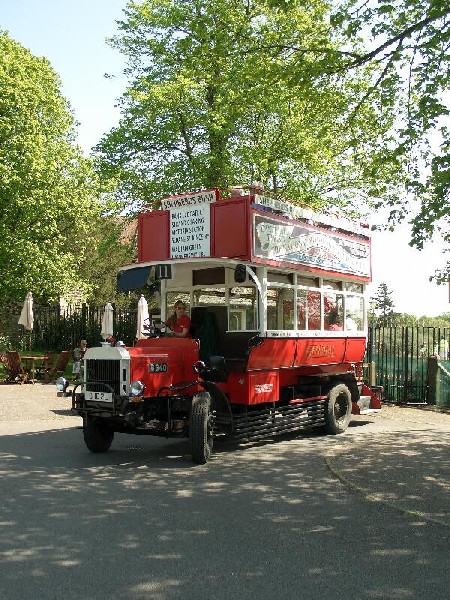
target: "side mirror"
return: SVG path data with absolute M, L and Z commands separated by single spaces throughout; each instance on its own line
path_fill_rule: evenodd
M 246 267 L 244 264 L 237 264 L 235 268 L 234 275 L 234 279 L 236 283 L 243 283 L 245 282 L 247 278 L 247 274 Z

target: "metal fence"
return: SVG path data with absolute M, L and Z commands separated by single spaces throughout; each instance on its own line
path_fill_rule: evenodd
M 397 403 L 432 403 L 450 405 L 450 361 L 450 328 L 417 327 L 383 327 L 375 326 L 369 328 L 367 349 L 365 362 L 375 364 L 375 383 L 384 388 L 383 399 Z M 89 347 L 98 345 L 101 339 L 100 333 L 104 306 L 83 305 L 63 307 L 59 305 L 45 306 L 34 305 L 34 328 L 32 332 L 24 332 L 23 328 L 17 324 L 22 304 L 0 305 L 0 351 L 5 343 L 9 343 L 12 349 L 47 351 L 58 351 L 72 349 L 78 346 L 81 339 L 86 339 Z M 133 345 L 135 341 L 137 318 L 137 306 L 128 308 L 114 307 L 114 329 L 116 340 L 122 340 L 128 345 Z M 437 355 L 437 360 L 430 360 Z
M 432 387 L 434 402 L 438 407 L 445 408 L 450 408 L 450 361 L 446 360 L 437 360 L 436 377 Z
M 450 328 L 416 327 L 375 327 L 369 329 L 367 352 L 366 357 L 367 361 L 375 363 L 376 373 L 376 383 L 384 387 L 384 398 L 395 403 L 420 403 L 433 402 L 428 393 L 430 384 L 429 377 L 429 358 L 435 356 L 440 360 L 447 360 L 449 356 Z
M 101 323 L 104 310 L 104 306 L 93 306 L 85 304 L 75 306 L 61 307 L 60 305 L 42 306 L 34 304 L 34 326 L 32 332 L 27 332 L 17 324 L 21 309 L 21 305 L 10 305 L 6 307 L 0 307 L 0 335 L 4 344 L 8 344 L 14 349 L 48 351 L 58 351 L 70 349 L 78 346 L 81 339 L 86 339 L 89 347 L 98 345 L 101 340 Z M 137 319 L 137 308 L 120 308 L 114 307 L 114 334 L 117 340 L 122 340 L 128 345 L 133 345 L 135 340 Z

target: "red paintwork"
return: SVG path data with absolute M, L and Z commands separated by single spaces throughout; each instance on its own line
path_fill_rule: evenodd
M 162 337 L 139 340 L 135 347 L 128 349 L 131 359 L 131 381 L 140 380 L 145 386 L 144 396 L 156 396 L 159 390 L 163 387 L 196 380 L 197 376 L 193 369 L 193 365 L 198 359 L 198 341 L 191 339 Z M 167 372 L 150 372 L 150 363 L 167 365 Z M 193 394 L 194 388 L 190 388 L 189 392 Z
M 297 339 L 287 338 L 266 338 L 258 345 L 251 349 L 248 359 L 247 367 L 249 370 L 258 369 L 268 369 L 288 367 L 292 367 L 294 363 L 294 359 L 297 345 Z
M 229 395 L 229 400 L 231 404 L 236 404 L 249 405 L 268 402 L 274 402 L 279 400 L 279 385 L 278 372 L 274 371 L 263 371 L 254 373 L 230 373 L 226 387 Z
M 253 215 L 262 215 L 267 216 L 267 212 L 262 211 L 252 205 L 253 196 L 249 195 L 227 200 L 220 200 L 210 205 L 211 227 L 211 253 L 209 258 L 226 258 L 250 261 L 270 266 L 292 268 L 311 273 L 319 273 L 324 276 L 337 274 L 325 267 L 321 268 L 308 265 L 293 264 L 277 260 L 257 257 L 252 254 L 253 222 Z M 170 260 L 170 244 L 169 240 L 170 220 L 170 212 L 166 210 L 149 211 L 138 214 L 138 263 Z M 348 277 L 355 281 L 370 282 L 370 277 L 341 273 L 340 276 L 344 279 Z M 290 223 L 280 215 L 271 214 L 270 218 L 274 221 Z M 312 231 L 327 231 L 318 227 L 304 225 Z M 334 233 L 343 240 L 351 239 L 349 235 Z M 360 243 L 366 245 L 371 243 L 367 240 L 361 239 Z
M 355 365 L 363 360 L 366 342 L 364 337 L 340 337 L 278 338 L 266 338 L 249 352 L 245 368 L 228 365 L 231 370 L 227 382 L 218 384 L 228 396 L 231 404 L 251 405 L 268 402 L 277 402 L 280 398 L 280 388 L 296 385 L 301 377 L 344 374 L 355 371 Z M 221 201 L 216 191 L 216 201 L 210 204 L 211 258 L 239 260 L 276 267 L 285 267 L 324 276 L 337 274 L 333 271 L 308 264 L 288 263 L 272 259 L 253 256 L 253 224 L 262 221 L 261 217 L 285 224 L 292 224 L 290 220 L 272 211 L 268 218 L 268 212 L 253 205 L 254 197 L 250 195 Z M 140 379 L 146 386 L 145 396 L 155 396 L 163 386 L 175 385 L 197 379 L 192 367 L 198 359 L 198 346 L 195 340 L 175 338 L 151 338 L 137 342 L 136 347 L 130 349 L 132 370 L 131 380 Z M 170 210 L 161 210 L 141 213 L 138 222 L 138 263 L 170 260 Z M 313 302 L 309 302 L 309 327 L 320 327 L 320 297 L 318 297 L 316 310 L 311 309 Z M 330 232 L 331 230 L 305 221 L 302 226 L 313 233 Z M 167 372 L 149 373 L 150 363 L 163 363 L 167 365 Z M 366 282 L 370 281 L 370 277 L 339 273 L 340 278 Z M 341 243 L 354 238 L 344 233 L 334 231 L 332 235 Z M 369 245 L 370 241 L 361 237 L 360 245 Z M 192 395 L 196 387 L 188 389 Z
M 352 361 L 344 361 L 346 340 L 338 338 L 298 339 L 280 338 L 267 338 L 251 350 L 245 371 L 230 372 L 227 382 L 219 385 L 229 397 L 230 404 L 251 405 L 268 402 L 277 402 L 280 397 L 280 388 L 296 385 L 301 377 L 324 375 L 335 375 L 354 371 Z M 131 359 L 131 381 L 140 380 L 145 386 L 144 397 L 156 396 L 161 389 L 167 386 L 178 385 L 196 380 L 197 376 L 193 369 L 193 365 L 198 359 L 198 341 L 193 339 L 163 337 L 139 340 L 135 347 L 128 349 Z M 167 364 L 167 372 L 150 372 L 150 364 Z M 196 385 L 185 392 L 191 394 L 203 389 Z M 336 352 L 330 353 L 330 347 L 337 347 Z M 364 339 L 362 344 L 356 344 L 363 351 Z M 306 358 L 302 361 L 299 353 L 303 353 Z M 360 361 L 363 355 L 358 354 Z M 320 350 L 313 351 L 314 347 Z M 349 340 L 355 342 L 360 340 Z
M 248 197 L 236 200 L 224 201 L 211 205 L 212 250 L 212 255 L 218 257 L 223 257 L 238 258 L 242 260 L 250 260 L 250 244 L 251 237 L 249 230 L 251 223 L 249 222 Z M 232 235 L 230 235 L 231 231 L 232 226 Z
M 305 367 L 313 366 L 360 362 L 364 357 L 366 342 L 365 338 L 328 338 L 266 338 L 257 346 L 251 349 L 247 365 L 248 370 L 257 369 L 264 369 L 283 368 L 297 366 Z
M 370 409 L 381 409 L 381 397 L 383 389 L 382 387 L 376 386 L 372 388 L 363 383 L 361 394 L 363 396 L 370 396 Z
M 155 261 L 161 261 L 169 259 L 169 211 L 152 211 L 138 214 L 138 262 Z

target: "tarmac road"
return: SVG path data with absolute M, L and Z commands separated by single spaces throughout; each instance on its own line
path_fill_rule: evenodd
M 56 397 L 53 386 L 33 385 L 0 385 L 0 596 L 1 600 L 35 599 L 126 600 L 331 599 L 443 600 L 449 596 L 449 473 L 450 415 L 386 406 L 380 414 L 356 417 L 347 432 L 340 436 L 285 436 L 272 443 L 243 446 L 219 444 L 212 461 L 203 467 L 191 463 L 188 442 L 117 434 L 109 453 L 93 455 L 84 446 L 79 418 L 70 414 L 70 401 Z

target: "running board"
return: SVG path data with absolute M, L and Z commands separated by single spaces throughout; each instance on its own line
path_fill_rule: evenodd
M 232 438 L 236 440 L 243 440 L 247 441 L 260 439 L 293 431 L 324 425 L 325 421 L 325 401 L 321 400 L 315 400 L 298 404 L 279 407 L 267 408 L 261 410 L 249 411 L 243 414 L 235 414 L 233 419 L 234 423 Z

